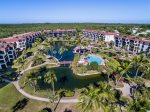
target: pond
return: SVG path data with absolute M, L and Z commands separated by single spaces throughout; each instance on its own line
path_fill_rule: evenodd
M 57 78 L 57 82 L 55 82 L 55 86 L 56 90 L 60 89 L 60 88 L 62 89 L 73 90 L 77 88 L 79 89 L 87 86 L 92 83 L 100 81 L 104 80 L 103 79 L 102 75 L 99 74 L 90 76 L 76 76 L 69 67 L 59 67 L 55 68 L 50 69 L 53 70 L 55 73 Z M 43 87 L 43 82 L 41 86 Z
M 60 55 L 59 52 L 60 47 L 56 47 L 54 51 L 53 50 L 53 54 L 52 51 L 49 51 L 49 54 L 54 56 L 55 57 L 60 61 L 72 61 L 74 59 L 74 55 L 73 50 L 74 47 L 70 48 L 69 50 L 64 52 Z

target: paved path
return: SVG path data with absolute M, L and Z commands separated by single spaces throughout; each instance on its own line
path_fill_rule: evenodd
M 130 90 L 131 87 L 130 86 L 128 83 L 123 83 L 124 87 L 116 88 L 117 89 L 121 91 L 122 91 L 122 96 L 123 96 L 127 97 L 131 95 Z
M 18 92 L 19 92 L 26 97 L 30 99 L 41 101 L 45 102 L 49 102 L 49 99 L 48 98 L 44 98 L 36 96 L 31 95 L 26 92 L 22 89 L 21 88 L 19 85 L 19 80 L 15 81 L 10 81 L 6 79 L 2 79 L 6 82 L 11 83 L 14 85 Z M 73 99 L 61 99 L 59 102 L 60 103 L 77 103 L 80 101 L 76 98 L 71 98 Z M 49 64 L 46 62 L 42 64 L 34 67 L 29 66 L 26 70 L 22 71 L 21 74 L 25 74 L 23 73 L 25 72 L 32 69 L 43 66 L 44 65 Z M 59 101 L 55 101 L 55 103 L 59 103 L 57 102 Z M 57 64 L 55 63 L 50 63 L 53 64 Z M 30 64 L 31 66 L 31 63 Z
M 21 89 L 19 85 L 19 81 L 15 81 L 11 83 L 13 83 L 13 84 L 20 93 L 26 97 L 30 99 L 41 101 L 45 102 L 49 102 L 49 99 L 48 98 L 44 98 L 36 96 L 31 95 L 27 93 L 22 89 Z M 77 103 L 80 101 L 77 99 L 61 99 L 59 103 Z M 58 101 L 55 101 L 56 104 Z
M 45 63 L 32 67 L 31 66 L 32 63 L 30 63 L 29 67 L 21 72 L 20 74 L 24 74 L 26 71 L 36 68 L 49 64 L 48 62 L 45 62 Z M 51 64 L 55 64 L 57 63 L 49 63 Z

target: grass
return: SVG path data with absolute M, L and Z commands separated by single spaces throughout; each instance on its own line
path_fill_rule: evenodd
M 18 101 L 24 99 L 22 98 L 26 98 L 20 94 L 12 84 L 8 84 L 6 85 L 1 88 L 0 89 L 0 112 L 11 112 L 13 111 L 12 108 Z M 29 100 L 27 104 L 22 110 L 18 110 L 17 112 L 38 112 L 44 108 L 47 107 L 52 108 L 51 104 L 46 102 L 44 102 L 33 100 Z M 74 104 L 59 104 L 56 110 L 56 112 L 64 112 L 65 109 L 68 108 L 72 110 L 74 111 L 72 112 L 77 112 L 78 110 L 76 108 Z
M 8 84 L 9 83 L 4 82 L 0 82 L 0 89 Z
M 56 91 L 60 89 L 70 90 L 72 91 L 80 89 L 84 87 L 85 87 L 91 83 L 97 82 L 101 80 L 102 80 L 102 79 L 101 75 L 85 76 L 86 77 L 78 76 L 74 75 L 71 69 L 67 67 L 58 67 L 56 68 L 51 68 L 51 70 L 54 70 L 57 78 L 57 82 L 55 82 L 55 89 Z M 48 84 L 50 85 L 44 83 L 42 78 L 42 80 L 38 81 L 38 84 L 40 89 L 36 92 L 34 93 L 33 89 L 27 84 L 24 88 L 24 90 L 31 94 L 32 94 L 44 97 L 48 97 L 50 93 L 51 88 L 51 84 Z M 22 76 L 24 77 L 21 77 L 19 85 L 23 86 L 22 84 L 24 83 L 25 77 L 26 76 L 29 74 L 27 73 Z M 67 81 L 63 83 L 62 81 L 61 83 L 61 79 L 64 77 L 68 78 L 67 79 Z M 37 69 L 35 70 L 33 71 L 35 71 L 39 70 Z M 28 72 L 30 72 L 29 70 Z

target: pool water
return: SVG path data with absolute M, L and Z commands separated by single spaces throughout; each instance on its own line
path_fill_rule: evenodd
M 103 62 L 103 59 L 100 57 L 96 55 L 90 55 L 86 58 L 89 63 L 94 62 L 98 63 L 100 66 Z

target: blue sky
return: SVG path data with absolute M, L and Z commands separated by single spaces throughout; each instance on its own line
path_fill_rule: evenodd
M 65 22 L 86 22 L 107 23 L 150 23 L 150 0 L 0 0 L 0 23 L 47 23 L 47 22 L 51 23 L 56 22 L 54 23 Z

